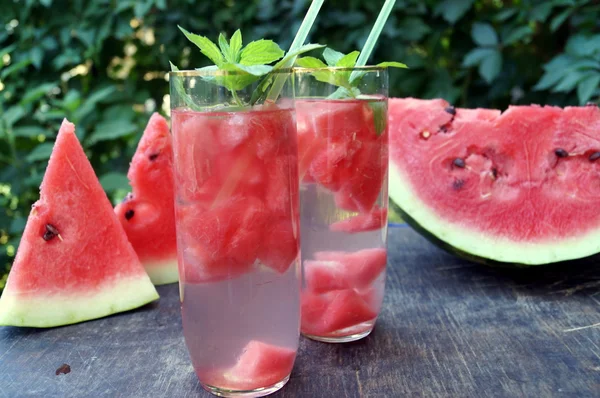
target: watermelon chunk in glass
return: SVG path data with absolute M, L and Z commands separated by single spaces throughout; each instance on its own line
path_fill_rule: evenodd
M 269 387 L 285 380 L 290 374 L 292 370 L 296 354 L 295 350 L 279 346 L 269 344 L 256 340 L 252 340 L 243 348 L 242 352 L 234 366 L 227 370 L 215 372 L 199 370 L 197 371 L 199 379 L 205 381 L 208 385 L 222 389 L 239 390 L 252 390 L 263 387 Z
M 65 119 L 60 128 L 40 189 L 40 198 L 32 207 L 6 286 L 0 299 L 0 325 L 47 327 L 65 325 L 93 319 L 136 308 L 158 299 L 158 295 L 129 241 L 75 134 L 75 126 Z
M 307 288 L 315 292 L 325 292 L 333 290 L 353 288 L 365 288 L 372 284 L 382 273 L 385 269 L 387 258 L 386 250 L 381 248 L 375 248 L 373 249 L 365 249 L 352 253 L 334 251 L 328 252 L 319 252 L 315 253 L 316 260 L 312 261 L 308 260 L 304 261 L 305 267 L 305 275 Z
M 377 316 L 377 310 L 368 304 L 358 292 L 352 289 L 333 291 L 323 295 L 312 293 L 305 293 L 302 297 L 302 308 L 301 312 L 302 320 L 301 325 L 302 333 L 310 335 L 319 336 L 323 337 L 336 335 L 336 332 L 371 321 L 374 321 Z
M 129 169 L 128 175 L 133 191 L 123 202 L 115 207 L 115 212 L 146 271 L 155 285 L 173 283 L 178 281 L 175 225 L 172 140 L 168 125 L 165 119 L 156 112 L 151 117 L 137 148 Z
M 371 212 L 367 213 L 361 213 L 350 218 L 333 223 L 328 227 L 332 231 L 354 233 L 365 232 L 380 229 L 385 227 L 387 223 L 387 217 L 388 209 L 375 206 Z
M 268 227 L 265 231 L 259 244 L 258 255 L 259 260 L 268 267 L 280 273 L 284 273 L 291 266 L 298 256 L 299 248 L 299 230 L 289 222 L 289 218 L 282 218 L 280 221 L 270 222 Z

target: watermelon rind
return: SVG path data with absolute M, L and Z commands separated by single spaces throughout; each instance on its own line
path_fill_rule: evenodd
M 154 285 L 161 285 L 175 283 L 179 280 L 177 259 L 176 256 L 172 259 L 149 261 L 143 261 L 142 263 L 150 279 Z
M 544 242 L 516 242 L 505 238 L 494 236 L 489 236 L 480 231 L 474 230 L 470 226 L 447 222 L 421 201 L 412 186 L 408 177 L 390 158 L 389 177 L 389 196 L 398 207 L 401 217 L 418 232 L 443 249 L 472 261 L 483 263 L 488 265 L 525 267 L 585 258 L 600 253 L 600 229 L 592 231 L 584 235 L 566 239 L 563 238 Z
M 94 290 L 87 293 L 62 291 L 49 295 L 31 295 L 26 292 L 15 294 L 5 290 L 0 299 L 0 326 L 36 327 L 45 328 L 72 324 L 103 317 L 117 313 L 134 309 L 158 299 L 159 295 L 144 273 L 133 278 L 113 280 L 106 283 Z

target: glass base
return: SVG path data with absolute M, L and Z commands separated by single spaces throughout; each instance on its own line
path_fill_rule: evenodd
M 209 392 L 217 396 L 224 397 L 262 397 L 273 393 L 281 389 L 289 380 L 290 374 L 281 381 L 270 386 L 259 388 L 251 390 L 234 390 L 226 389 L 204 384 L 201 383 L 202 387 Z
M 328 343 L 345 343 L 359 340 L 364 338 L 370 334 L 373 330 L 372 328 L 363 332 L 357 333 L 351 335 L 339 336 L 330 336 L 328 337 L 311 335 L 302 333 L 303 336 L 312 340 Z

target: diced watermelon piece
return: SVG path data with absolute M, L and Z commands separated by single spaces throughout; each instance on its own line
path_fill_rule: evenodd
M 177 211 L 181 230 L 177 232 L 181 237 L 181 243 L 180 248 L 184 262 L 185 281 L 189 283 L 198 283 L 232 278 L 249 271 L 256 259 L 268 219 L 268 214 L 262 201 L 253 197 L 234 197 L 209 210 L 190 206 L 186 207 L 180 206 Z
M 129 241 L 75 134 L 75 126 L 64 119 L 56 140 L 40 190 L 40 198 L 33 206 L 27 222 L 19 248 L 0 301 L 0 325 L 48 327 L 70 324 L 98 318 L 138 307 L 157 299 L 158 295 Z
M 307 289 L 315 293 L 323 293 L 335 290 L 340 290 L 352 288 L 351 278 L 346 275 L 346 267 L 341 263 L 337 261 L 326 261 L 304 260 L 304 272 Z
M 350 169 L 350 173 L 349 177 L 345 179 L 343 184 L 335 196 L 336 205 L 341 208 L 352 211 L 358 211 L 362 213 L 369 212 L 373 207 L 382 189 L 383 184 L 387 171 L 387 149 L 383 139 L 380 141 L 366 143 L 359 149 L 354 162 Z
M 258 255 L 259 260 L 267 266 L 281 273 L 287 271 L 293 261 L 297 258 L 299 251 L 299 233 L 297 224 L 292 224 L 289 217 L 270 223 L 267 227 L 259 246 Z
M 380 208 L 377 205 L 371 212 L 360 214 L 344 220 L 336 222 L 330 225 L 330 230 L 340 232 L 354 233 L 371 231 L 384 228 L 387 223 L 387 208 Z
M 366 322 L 374 320 L 377 316 L 377 312 L 353 289 L 338 290 L 322 295 L 309 292 L 304 292 L 302 298 L 302 306 L 301 329 L 304 334 L 319 336 L 325 336 L 335 334 L 335 332 L 344 329 Z
M 334 192 L 340 189 L 345 180 L 348 179 L 353 171 L 353 160 L 362 145 L 360 141 L 352 141 L 340 142 L 330 141 L 323 151 L 316 156 L 310 166 L 309 170 L 310 174 L 314 180 L 329 190 Z
M 289 156 L 281 156 L 274 159 L 265 165 L 268 170 L 268 175 L 266 191 L 265 204 L 274 215 L 285 217 L 297 216 L 297 206 L 294 202 L 298 200 L 299 191 L 297 164 L 297 158 L 291 155 Z
M 115 212 L 139 258 L 155 285 L 178 282 L 175 227 L 173 174 L 172 167 L 173 159 L 172 142 L 168 125 L 165 119 L 156 112 L 151 117 L 139 143 L 128 173 L 128 177 L 134 192 L 128 196 L 125 201 L 115 207 Z
M 351 253 L 338 251 L 320 252 L 315 252 L 315 257 L 319 263 L 329 265 L 322 268 L 321 273 L 325 273 L 325 270 L 330 270 L 332 278 L 341 278 L 337 275 L 342 275 L 348 287 L 360 288 L 368 286 L 382 273 L 385 268 L 387 260 L 387 253 L 385 249 L 381 248 L 374 248 L 372 249 L 365 249 Z M 320 281 L 315 276 L 315 286 L 319 286 Z M 340 266 L 331 266 L 331 263 L 338 263 Z M 307 268 L 307 279 L 309 278 Z
M 269 344 L 255 340 L 251 340 L 244 348 L 236 364 L 231 368 L 223 372 L 209 371 L 211 372 L 198 371 L 198 378 L 208 385 L 224 389 L 235 390 L 251 390 L 268 387 L 280 382 L 287 378 L 290 374 L 293 367 L 296 354 L 295 350 L 288 348 Z

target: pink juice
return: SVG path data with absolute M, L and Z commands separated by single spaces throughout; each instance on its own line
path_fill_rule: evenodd
M 328 342 L 342 342 L 356 340 L 369 334 L 373 328 L 383 300 L 387 254 L 387 178 L 388 156 L 387 129 L 385 124 L 377 126 L 376 117 L 386 117 L 386 100 L 305 100 L 296 102 L 298 137 L 302 242 L 301 246 L 304 276 L 301 329 L 303 334 L 311 338 Z
M 250 392 L 249 396 L 259 396 L 281 387 L 287 380 L 292 369 L 298 345 L 300 313 L 299 215 L 296 133 L 293 109 L 255 107 L 249 112 L 195 112 L 174 110 L 172 114 L 175 161 L 176 212 L 182 317 L 185 340 L 196 372 L 204 388 L 220 394 Z

